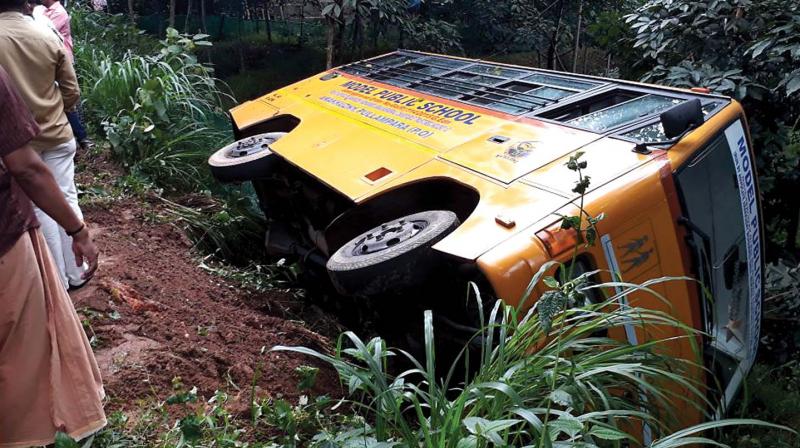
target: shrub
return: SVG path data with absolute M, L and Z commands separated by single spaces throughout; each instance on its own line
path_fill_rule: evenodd
M 200 248 L 234 262 L 248 262 L 263 255 L 258 243 L 264 234 L 264 222 L 250 198 L 252 192 L 243 187 L 224 187 L 213 180 L 207 167 L 207 157 L 230 139 L 229 125 L 223 106 L 233 102 L 226 86 L 215 78 L 211 67 L 198 61 L 196 52 L 211 45 L 204 35 L 184 36 L 169 28 L 165 39 L 160 41 L 144 34 L 121 17 L 78 9 L 72 10 L 76 41 L 76 65 L 82 88 L 83 106 L 91 128 L 103 135 L 110 144 L 112 156 L 129 170 L 131 175 L 176 196 L 176 201 L 166 201 L 171 209 L 171 216 L 181 222 Z
M 86 60 L 88 50 L 92 63 L 80 66 L 81 80 L 85 86 L 83 100 L 89 115 L 96 117 L 111 145 L 113 155 L 135 172 L 140 172 L 163 186 L 179 189 L 190 189 L 195 186 L 209 184 L 205 161 L 209 152 L 224 143 L 228 137 L 217 122 L 224 122 L 224 113 L 221 106 L 226 95 L 219 89 L 210 69 L 198 61 L 192 52 L 199 46 L 209 45 L 204 35 L 182 36 L 173 29 L 169 29 L 165 40 L 161 42 L 158 52 L 151 55 L 140 55 L 128 50 L 120 61 L 102 49 L 87 46 L 79 57 Z
M 643 79 L 680 87 L 705 86 L 717 93 L 731 96 L 742 102 L 747 113 L 757 157 L 760 189 L 764 196 L 763 205 L 768 221 L 768 256 L 773 259 L 784 255 L 798 256 L 798 231 L 800 200 L 799 196 L 784 194 L 800 188 L 800 107 L 800 4 L 795 0 L 770 0 L 754 2 L 747 0 L 729 0 L 709 2 L 650 0 L 626 18 L 636 35 L 634 46 L 642 50 L 644 67 L 650 70 Z
M 480 343 L 476 373 L 458 384 L 455 374 L 461 361 L 469 363 L 468 348 L 443 377 L 438 374 L 432 313 L 427 311 L 424 320 L 424 359 L 418 359 L 405 351 L 388 348 L 380 337 L 365 342 L 350 331 L 344 334 L 333 355 L 302 347 L 277 347 L 273 350 L 299 352 L 327 362 L 337 370 L 352 399 L 353 419 L 372 423 L 358 427 L 339 427 L 314 440 L 341 440 L 337 446 L 464 447 L 590 447 L 635 444 L 644 423 L 658 439 L 648 446 L 664 448 L 716 442 L 698 435 L 704 431 L 729 425 L 766 424 L 750 420 L 717 421 L 674 432 L 677 422 L 670 419 L 674 412 L 660 413 L 675 407 L 696 407 L 703 409 L 709 404 L 700 385 L 689 379 L 688 370 L 700 368 L 692 362 L 666 355 L 658 347 L 672 340 L 651 340 L 636 346 L 606 337 L 607 331 L 628 326 L 670 326 L 682 329 L 685 337 L 693 341 L 698 334 L 668 315 L 652 310 L 616 306 L 620 297 L 633 293 L 644 293 L 656 300 L 665 300 L 649 287 L 663 282 L 686 279 L 661 278 L 639 285 L 627 284 L 624 290 L 595 305 L 582 302 L 589 289 L 613 289 L 611 284 L 589 285 L 586 280 L 597 272 L 589 272 L 550 291 L 556 305 L 545 312 L 545 295 L 526 313 L 497 301 L 482 332 L 473 338 Z M 397 356 L 409 361 L 414 367 L 396 375 L 390 374 L 386 365 Z M 535 276 L 533 284 L 541 278 L 547 265 Z

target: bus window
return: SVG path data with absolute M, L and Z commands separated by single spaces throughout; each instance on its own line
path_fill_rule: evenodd
M 747 371 L 754 358 L 759 329 L 756 314 L 760 315 L 760 247 L 753 249 L 752 232 L 758 233 L 758 217 L 756 204 L 754 219 L 750 216 L 751 203 L 755 201 L 754 177 L 742 125 L 737 121 L 724 132 L 715 138 L 691 160 L 677 171 L 676 181 L 681 197 L 684 214 L 681 221 L 688 227 L 688 243 L 694 255 L 697 276 L 712 295 L 712 300 L 706 303 L 706 330 L 710 333 L 709 354 L 713 359 L 713 367 L 723 385 L 737 387 L 741 379 L 740 367 Z M 730 399 L 725 392 L 725 403 Z

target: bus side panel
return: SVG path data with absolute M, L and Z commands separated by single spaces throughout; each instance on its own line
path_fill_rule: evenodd
M 603 212 L 606 217 L 597 225 L 600 237 L 595 245 L 582 252 L 596 264 L 590 268 L 602 269 L 599 280 L 605 282 L 612 281 L 612 270 L 625 282 L 638 283 L 666 276 L 675 277 L 690 277 L 690 267 L 683 249 L 682 237 L 684 230 L 677 225 L 674 193 L 661 178 L 670 173 L 667 157 L 660 157 L 623 177 L 599 188 L 587 195 L 585 208 L 593 217 Z M 557 228 L 560 223 L 554 214 L 552 220 L 535 225 L 488 252 L 477 260 L 479 266 L 499 297 L 509 304 L 517 305 L 532 277 L 544 263 L 552 259 L 535 233 L 543 227 Z M 693 282 L 685 280 L 669 280 L 652 287 L 661 298 L 645 292 L 632 293 L 626 296 L 627 305 L 665 312 L 689 328 L 702 329 L 696 286 Z M 648 341 L 673 338 L 658 347 L 661 351 L 697 364 L 688 368 L 688 374 L 702 392 L 705 377 L 702 368 L 702 349 L 696 336 L 689 337 L 685 331 L 671 326 L 631 326 L 613 330 L 609 336 L 638 344 Z M 674 416 L 679 426 L 683 427 L 704 421 L 702 412 L 690 403 L 677 403 L 678 414 Z M 529 307 L 546 288 L 541 282 L 534 290 L 534 297 L 528 300 L 524 307 Z M 676 397 L 695 396 L 674 384 L 671 388 Z M 557 212 L 572 216 L 577 213 L 577 207 L 571 205 Z M 573 251 L 567 251 L 555 257 L 558 261 L 569 262 Z

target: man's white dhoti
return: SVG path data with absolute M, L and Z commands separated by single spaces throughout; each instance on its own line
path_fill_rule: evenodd
M 34 207 L 35 214 L 41 225 L 41 230 L 53 257 L 65 287 L 82 285 L 85 281 L 82 277 L 87 267 L 87 265 L 77 266 L 74 254 L 72 250 L 72 238 L 66 235 L 66 231 L 62 228 L 51 218 L 37 207 Z M 68 142 L 41 153 L 42 159 L 50 169 L 68 203 L 76 214 L 83 220 L 82 212 L 79 207 L 77 190 L 74 180 L 74 174 L 75 170 L 74 159 L 76 152 L 76 141 L 73 139 Z

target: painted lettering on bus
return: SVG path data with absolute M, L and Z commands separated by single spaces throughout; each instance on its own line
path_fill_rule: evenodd
M 441 116 L 445 118 L 452 119 L 457 122 L 461 122 L 468 125 L 472 125 L 481 116 L 477 114 L 443 104 L 434 102 L 427 102 L 417 107 L 417 109 L 434 115 Z
M 403 107 L 416 109 L 433 115 L 438 116 L 468 125 L 474 124 L 482 115 L 468 111 L 436 102 L 430 101 L 420 104 L 425 100 L 422 98 L 404 94 L 387 89 L 379 89 L 378 87 L 355 81 L 347 81 L 340 85 L 349 90 L 374 97 L 389 102 L 397 104 Z
M 377 89 L 377 87 L 366 84 L 353 81 L 347 81 L 341 86 L 349 90 L 370 95 Z
M 747 148 L 745 137 L 741 136 L 737 143 L 740 160 L 742 164 L 741 168 L 740 185 L 746 193 L 747 203 L 742 205 L 746 208 L 746 215 L 751 216 L 750 222 L 745 224 L 750 234 L 747 236 L 753 244 L 751 245 L 753 253 L 749 254 L 755 265 L 756 272 L 754 274 L 753 278 L 760 278 L 761 260 L 760 241 L 759 220 L 757 210 L 757 206 L 756 189 L 753 175 L 753 171 L 749 152 Z
M 384 89 L 384 90 L 374 93 L 374 96 L 381 99 L 385 101 L 391 102 L 407 107 L 412 107 L 416 106 L 419 102 L 424 100 L 422 98 L 414 97 Z
M 748 210 L 754 211 L 756 206 L 756 199 L 753 172 L 750 162 L 749 152 L 747 148 L 745 138 L 741 137 L 737 143 L 740 156 L 743 164 L 744 178 L 748 201 L 747 206 Z

